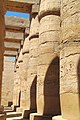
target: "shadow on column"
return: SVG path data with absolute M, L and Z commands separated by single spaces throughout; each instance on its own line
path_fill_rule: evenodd
M 78 86 L 79 98 L 79 109 L 80 107 L 80 57 L 79 59 L 77 69 L 78 82 Z
M 21 90 L 19 93 L 18 105 L 16 106 L 14 106 L 14 110 L 15 112 L 17 108 L 20 107 L 20 103 L 21 95 Z
M 36 75 L 32 83 L 30 90 L 30 109 L 29 110 L 25 110 L 24 113 L 23 118 L 29 119 L 30 112 L 31 113 L 36 113 L 37 111 L 36 97 L 36 89 L 37 79 L 37 75 Z
M 44 85 L 44 113 L 43 114 L 48 116 L 51 115 L 49 116 L 60 115 L 61 114 L 60 101 L 60 93 L 59 95 L 60 88 L 60 84 L 59 75 L 60 71 L 59 67 L 60 67 L 59 61 L 59 57 L 57 55 L 52 61 L 50 64 L 50 65 L 45 76 Z
M 36 98 L 36 91 L 37 87 L 36 89 L 37 79 L 37 75 L 36 75 L 32 83 L 30 90 L 30 108 L 31 110 L 35 110 L 35 113 L 37 111 Z

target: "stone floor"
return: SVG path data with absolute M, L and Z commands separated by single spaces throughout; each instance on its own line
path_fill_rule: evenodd
M 11 108 L 7 107 L 5 109 L 7 119 L 6 117 L 6 120 L 26 120 L 28 119 L 23 119 L 22 117 L 22 113 L 20 112 L 14 112 Z

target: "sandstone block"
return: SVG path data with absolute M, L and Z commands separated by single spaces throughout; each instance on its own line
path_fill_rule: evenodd
M 30 29 L 30 37 L 37 35 L 38 35 L 39 31 L 39 26 L 38 15 L 36 15 L 36 16 L 32 18 Z
M 61 99 L 61 103 L 62 115 L 63 118 L 69 120 L 69 119 L 78 120 L 80 119 L 80 114 L 79 103 L 80 105 L 79 100 L 79 95 L 78 94 L 67 92 L 69 93 L 65 93 L 60 95 Z M 65 98 L 66 98 L 66 99 L 65 100 Z M 67 101 L 68 101 L 68 102 L 67 103 Z
M 79 30 L 80 32 L 80 25 L 79 20 L 80 22 L 79 17 L 80 19 L 79 15 L 80 17 L 80 1 L 74 0 L 76 1 L 68 0 L 70 1 L 66 0 L 67 1 L 64 0 L 60 3 L 62 4 L 61 7 L 61 17 L 62 21 L 61 26 L 62 31 L 61 35 L 62 33 L 61 37 L 62 36 L 61 40 L 63 40 L 60 42 L 73 41 L 78 41 L 80 37 Z
M 60 17 L 55 15 L 48 15 L 44 17 L 40 20 L 40 26 L 39 31 L 40 29 L 39 34 L 45 33 L 43 32 L 54 31 L 59 31 L 60 29 Z
M 52 120 L 67 120 L 61 117 L 63 116 L 58 115 L 60 116 L 56 116 L 52 117 Z
M 25 54 L 25 53 L 29 53 L 29 35 L 25 40 L 23 47 L 22 53 Z
M 55 14 L 59 15 L 60 9 L 60 0 L 55 0 L 57 1 L 53 0 L 49 1 L 50 0 L 41 0 L 40 8 L 39 15 L 40 19 L 41 18 L 48 13 L 49 14 L 51 14 L 53 12 Z
M 48 116 L 36 113 L 31 113 L 30 116 L 30 120 L 51 120 L 53 118 L 50 116 Z

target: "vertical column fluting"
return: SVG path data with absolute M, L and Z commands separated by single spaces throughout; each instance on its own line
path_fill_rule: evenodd
M 80 1 L 78 0 L 61 0 L 61 17 L 62 21 L 61 26 L 62 31 L 61 34 L 62 35 L 61 39 L 61 43 L 60 60 L 60 91 L 61 103 L 62 117 L 68 120 L 79 120 L 80 118 Z
M 38 55 L 38 60 L 37 77 L 38 77 L 37 80 L 37 113 L 39 114 L 51 116 L 55 115 L 59 115 L 60 113 L 60 106 L 59 89 L 59 54 L 58 47 L 60 39 L 60 0 L 41 0 L 40 6 L 39 17 L 40 22 L 39 35 L 39 40 Z

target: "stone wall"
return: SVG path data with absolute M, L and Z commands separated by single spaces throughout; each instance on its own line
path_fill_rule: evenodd
M 2 82 L 2 95 L 1 104 L 5 106 L 7 106 L 9 103 L 10 102 L 14 101 L 13 100 L 13 92 L 14 78 L 14 65 L 15 63 L 14 58 L 6 57 L 4 57 L 4 68 Z

